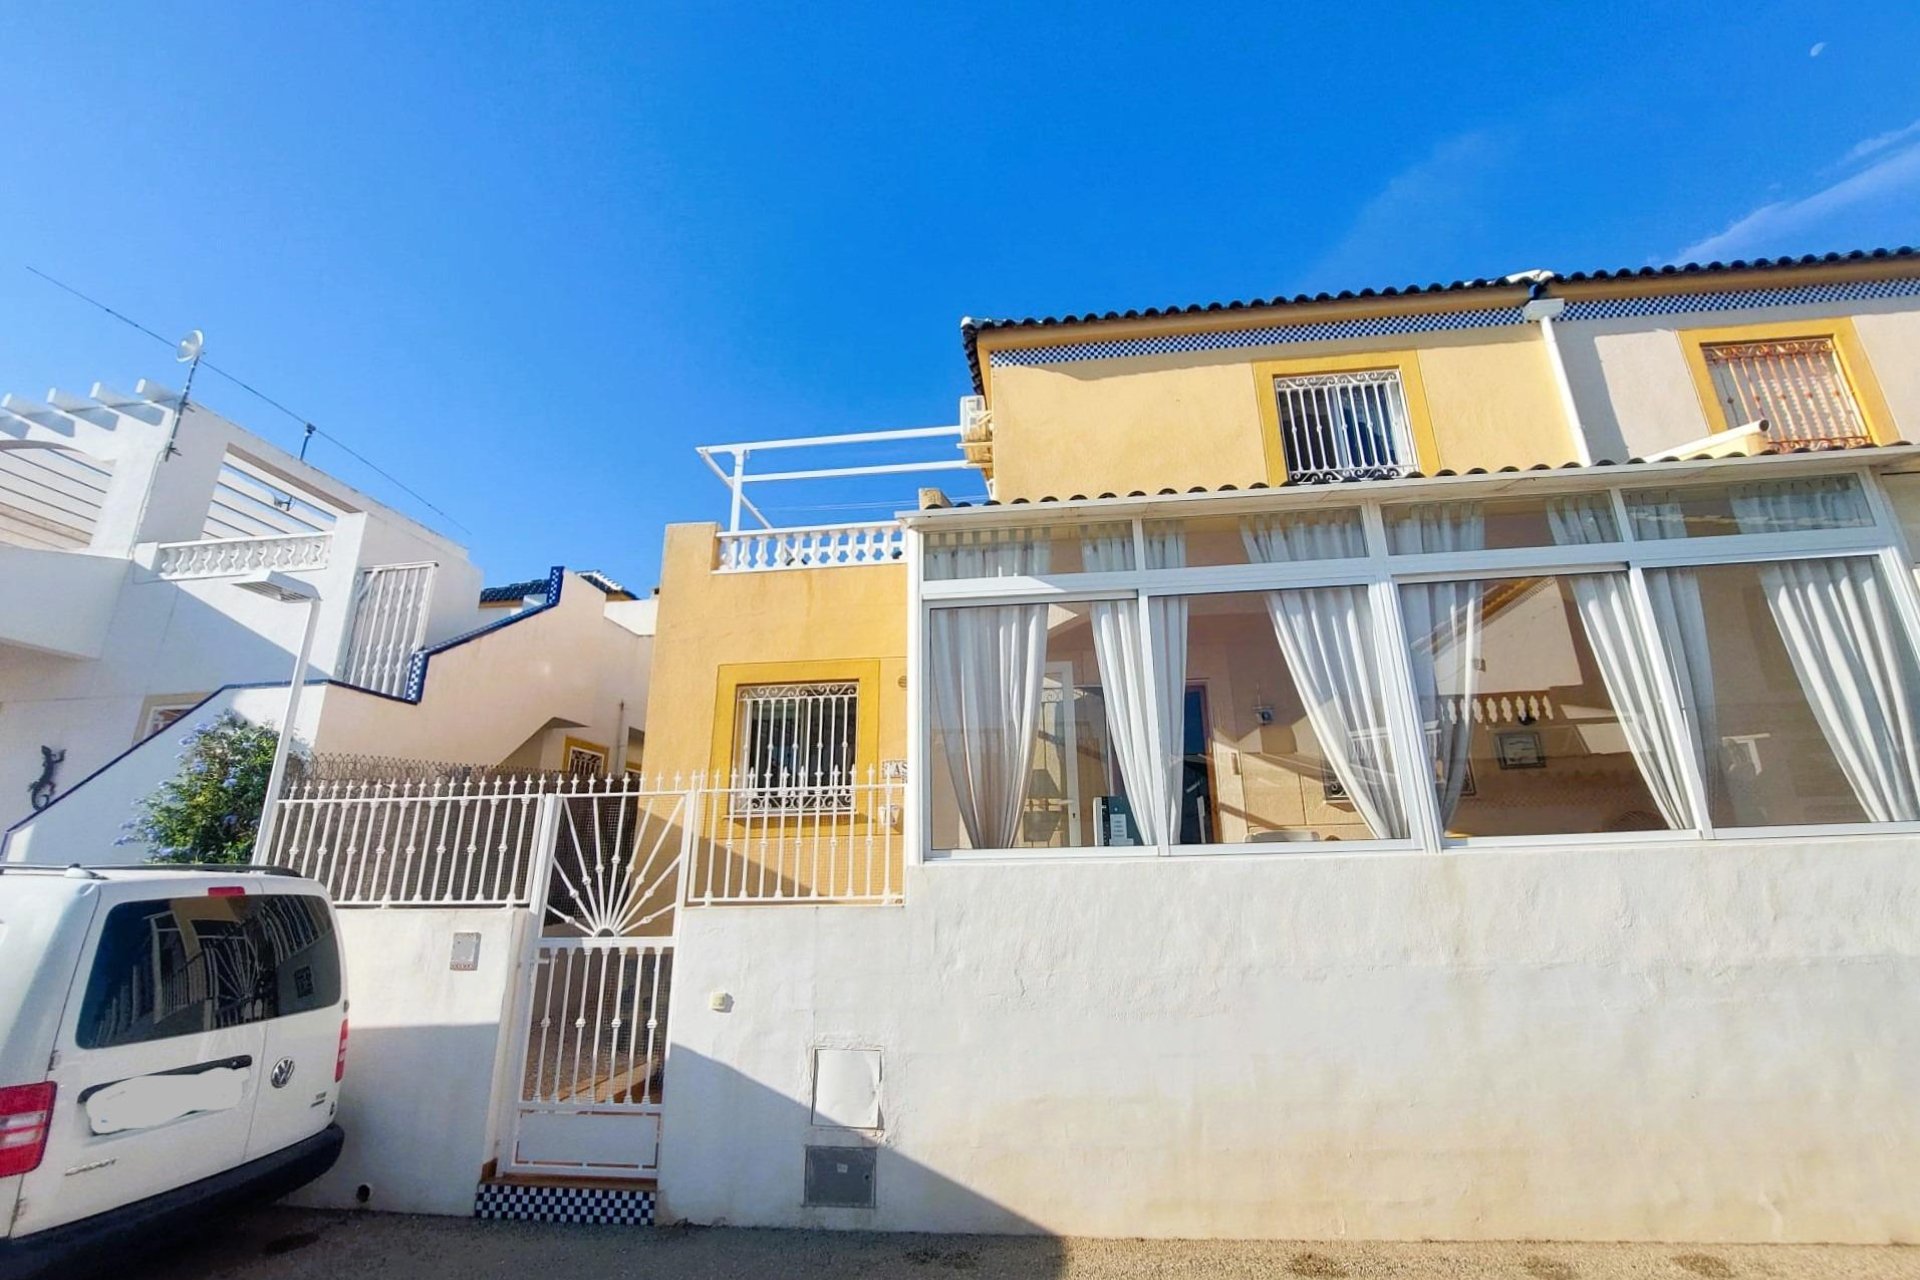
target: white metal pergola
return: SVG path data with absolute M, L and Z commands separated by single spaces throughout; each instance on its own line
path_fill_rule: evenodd
M 731 495 L 728 533 L 739 533 L 743 511 L 758 521 L 763 529 L 776 527 L 745 494 L 748 484 L 967 470 L 974 466 L 963 457 L 753 473 L 747 467 L 752 454 L 780 450 L 841 447 L 924 439 L 951 438 L 958 442 L 963 438 L 964 427 L 952 425 L 696 446 L 696 450 L 709 468 L 728 486 Z M 730 459 L 727 466 L 716 460 L 716 454 Z

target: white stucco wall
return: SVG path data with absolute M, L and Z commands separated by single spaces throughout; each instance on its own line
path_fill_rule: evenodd
M 0 846 L 0 860 L 58 865 L 113 865 L 142 861 L 149 855 L 144 845 L 117 846 L 125 824 L 137 816 L 139 802 L 178 772 L 184 748 L 180 740 L 195 726 L 212 722 L 228 710 L 254 723 L 279 725 L 285 712 L 286 687 L 234 688 L 211 700 L 174 729 L 156 734 L 94 775 L 62 769 L 60 799 L 37 815 L 21 805 L 30 819 L 5 834 Z M 10 723 L 39 731 L 31 736 L 49 738 L 65 733 L 67 740 L 89 723 L 84 719 L 64 720 L 67 710 L 56 701 L 19 707 Z M 311 741 L 330 689 L 312 685 L 304 691 L 295 730 L 298 740 Z M 112 751 L 128 751 L 123 740 Z
M 905 908 L 704 908 L 681 913 L 661 1186 L 667 1214 L 701 1223 L 1162 1236 L 1894 1241 L 1920 1233 L 1920 850 L 1912 836 L 1826 840 L 1677 843 L 1430 855 L 1301 855 L 910 868 Z M 812 1210 L 801 1207 L 802 1145 L 858 1140 L 809 1127 L 810 1051 L 819 1046 L 877 1047 L 883 1054 L 876 1210 Z
M 504 1034 L 520 951 L 531 917 L 526 911 L 341 909 L 338 915 L 348 979 L 350 1028 L 348 1066 L 338 1118 L 347 1136 L 343 1153 L 332 1171 L 291 1197 L 296 1204 L 334 1208 L 358 1207 L 358 1188 L 368 1187 L 367 1209 L 471 1216 L 476 1184 L 492 1150 L 493 1082 L 510 1037 Z M 480 934 L 477 968 L 459 973 L 449 968 L 454 935 L 460 931 Z
M 356 584 L 363 569 L 378 565 L 427 562 L 436 565 L 424 639 L 433 644 L 477 626 L 480 575 L 459 545 L 196 404 L 174 421 L 171 393 L 155 392 L 159 400 L 134 399 L 115 411 L 98 404 L 77 410 L 68 424 L 78 442 L 113 458 L 114 477 L 95 532 L 92 555 L 1 547 L 0 578 L 9 589 L 0 608 L 0 829 L 28 815 L 28 787 L 41 773 L 41 745 L 67 753 L 56 777 L 62 792 L 132 745 L 143 727 L 143 706 L 149 698 L 194 699 L 226 685 L 286 680 L 305 625 L 307 612 L 238 590 L 231 577 L 161 581 L 153 571 L 156 543 L 199 540 L 224 460 L 231 453 L 323 501 L 338 513 L 325 568 L 292 572 L 317 590 L 321 600 L 309 675 L 334 675 L 351 642 Z
M 0 544 L 0 634 L 11 644 L 49 656 L 69 659 L 98 657 L 104 644 L 117 600 L 131 567 L 125 558 Z

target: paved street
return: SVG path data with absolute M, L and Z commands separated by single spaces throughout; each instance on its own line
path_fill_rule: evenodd
M 271 1209 L 235 1216 L 198 1245 L 160 1259 L 152 1280 L 335 1280 L 339 1277 L 407 1277 L 411 1280 L 485 1280 L 492 1277 L 647 1277 L 651 1280 L 848 1280 L 852 1278 L 931 1280 L 1143 1280 L 1184 1276 L 1424 1280 L 1488 1277 L 1522 1280 L 1732 1280 L 1737 1277 L 1780 1277 L 1795 1280 L 1920 1280 L 1920 1248 L 1793 1246 L 1223 1242 L 1057 1239 L 1038 1237 L 951 1237 L 714 1229 L 638 1229 L 569 1227 Z

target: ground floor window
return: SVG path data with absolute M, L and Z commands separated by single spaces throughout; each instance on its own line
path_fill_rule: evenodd
M 1433 772 L 1436 801 L 1443 830 L 1454 836 L 1578 834 L 1687 828 L 1694 825 L 1685 773 L 1664 723 L 1659 675 L 1639 625 L 1626 572 L 1542 577 L 1421 582 L 1400 586 L 1414 697 Z
M 1915 722 L 1920 669 L 1878 561 L 1864 556 L 1650 570 L 1648 577 L 1688 722 L 1689 744 L 1700 760 L 1713 824 L 1728 827 L 1920 821 L 1920 725 Z
M 754 811 L 817 812 L 845 809 L 852 804 L 858 699 L 857 681 L 742 686 L 737 693 L 735 768 L 736 806 Z
M 1571 493 L 1495 502 L 1419 503 L 1236 517 L 1237 555 L 1220 516 L 1088 525 L 974 547 L 979 564 L 1068 587 L 1058 599 L 1024 585 L 1013 599 L 940 601 L 926 612 L 927 799 L 933 849 L 998 850 L 1474 840 L 1920 822 L 1920 677 L 1905 583 L 1886 571 L 1884 531 L 1863 477 L 1842 475 L 1662 490 Z M 1460 572 L 1499 561 L 1496 550 L 1541 567 L 1533 572 Z M 1139 590 L 1114 590 L 1121 572 L 1140 575 Z M 1075 574 L 1096 577 L 1073 599 Z

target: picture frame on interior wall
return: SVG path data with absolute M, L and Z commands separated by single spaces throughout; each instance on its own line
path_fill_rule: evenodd
M 1351 798 L 1344 785 L 1340 781 L 1329 762 L 1322 760 L 1321 765 L 1321 781 L 1324 802 L 1346 806 L 1351 806 Z M 1463 798 L 1477 797 L 1477 784 L 1470 759 L 1463 766 L 1464 775 L 1460 793 Z M 1435 780 L 1437 785 L 1440 780 L 1440 763 L 1435 761 Z
M 1529 769 L 1544 768 L 1547 762 L 1540 733 L 1532 730 L 1501 731 L 1495 735 L 1495 747 L 1496 757 L 1502 769 Z

